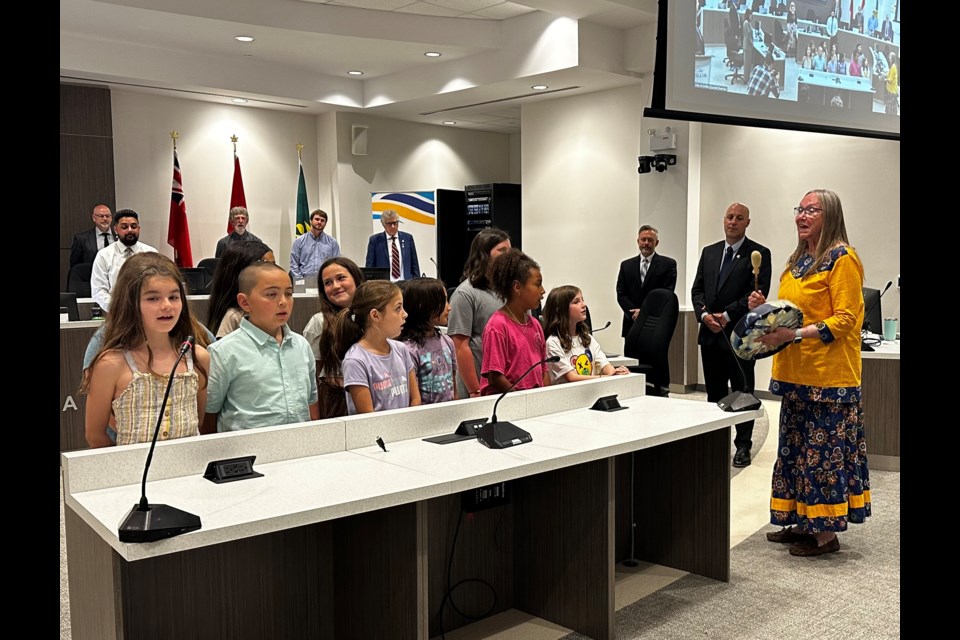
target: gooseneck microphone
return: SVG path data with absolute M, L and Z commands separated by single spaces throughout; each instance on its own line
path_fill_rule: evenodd
M 439 279 L 439 274 L 440 272 L 439 267 L 437 263 L 432 256 L 429 259 L 433 264 L 435 268 L 436 272 L 436 278 Z
M 551 356 L 535 363 L 524 372 L 507 390 L 500 394 L 494 405 L 490 421 L 477 429 L 477 439 L 486 446 L 493 449 L 500 449 L 531 442 L 533 437 L 526 431 L 509 422 L 499 422 L 496 413 L 500 401 L 511 391 L 515 388 L 520 381 L 541 365 L 559 362 L 561 356 Z
M 590 333 L 594 333 L 602 331 L 610 327 L 611 325 L 611 321 L 607 321 L 602 327 L 596 329 L 592 329 Z
M 146 493 L 146 483 L 157 440 L 177 368 L 185 355 L 195 344 L 195 336 L 188 336 L 181 346 L 176 360 L 171 370 L 161 405 L 159 409 L 155 428 L 143 473 L 141 488 L 141 499 L 125 517 L 119 528 L 119 541 L 124 542 L 152 542 L 200 529 L 201 523 L 199 516 L 162 504 L 149 505 Z

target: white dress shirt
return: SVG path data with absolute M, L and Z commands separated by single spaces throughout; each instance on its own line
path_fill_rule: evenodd
M 98 252 L 93 264 L 91 275 L 91 294 L 93 299 L 105 312 L 109 310 L 111 291 L 121 267 L 129 256 L 126 252 L 127 246 L 121 242 L 115 242 Z M 156 248 L 137 241 L 131 248 L 130 255 L 142 252 L 157 252 Z

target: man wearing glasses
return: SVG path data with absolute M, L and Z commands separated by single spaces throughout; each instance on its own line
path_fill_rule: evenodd
M 95 226 L 74 236 L 71 248 L 69 263 L 71 268 L 78 264 L 87 263 L 93 263 L 99 250 L 107 247 L 117 240 L 111 227 L 112 215 L 110 208 L 102 204 L 93 207 L 92 219 Z
M 381 223 L 384 228 L 384 233 L 373 234 L 369 239 L 365 262 L 365 268 L 388 268 L 391 282 L 410 279 L 421 276 L 413 235 L 399 230 L 399 217 L 396 211 L 386 209 L 381 216 Z

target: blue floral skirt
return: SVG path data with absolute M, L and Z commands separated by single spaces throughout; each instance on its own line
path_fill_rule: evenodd
M 863 423 L 863 406 L 858 396 L 855 402 L 837 402 L 800 400 L 793 394 L 785 394 L 781 403 L 778 454 L 772 476 L 771 523 L 783 526 L 795 524 L 800 531 L 811 533 L 846 530 L 848 522 L 863 523 L 871 514 L 870 488 Z

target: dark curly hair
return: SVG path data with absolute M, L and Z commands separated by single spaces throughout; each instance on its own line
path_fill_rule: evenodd
M 514 283 L 524 284 L 529 278 L 531 270 L 540 268 L 539 264 L 520 250 L 515 247 L 500 256 L 494 261 L 490 279 L 490 289 L 506 302 L 509 302 Z

